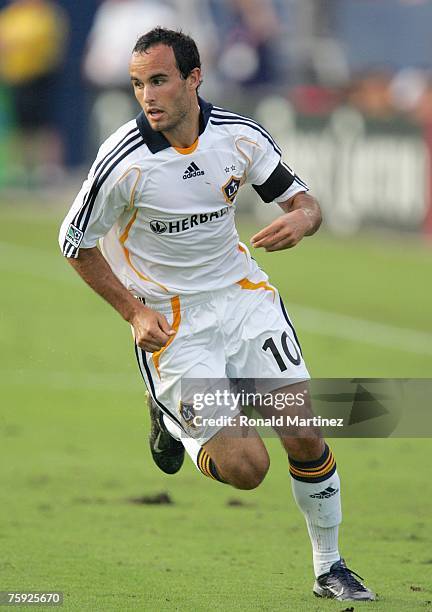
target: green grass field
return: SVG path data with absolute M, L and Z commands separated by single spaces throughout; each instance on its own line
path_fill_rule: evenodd
M 0 331 L 2 342 L 0 436 L 0 590 L 64 590 L 66 610 L 177 610 L 181 611 L 238 610 L 342 611 L 351 605 L 313 599 L 310 545 L 302 519 L 292 500 L 285 456 L 274 439 L 268 441 L 272 464 L 267 480 L 254 492 L 237 491 L 201 477 L 189 462 L 176 477 L 165 476 L 153 465 L 147 446 L 148 421 L 144 403 L 144 390 L 135 364 L 129 327 L 78 279 L 58 252 L 56 233 L 63 213 L 9 204 L 1 209 L 0 263 L 2 278 Z M 384 237 L 336 240 L 322 234 L 283 254 L 257 253 L 257 258 L 281 290 L 301 338 L 306 358 L 313 376 L 430 377 L 432 373 L 431 315 L 432 311 L 431 248 L 413 241 Z M 353 606 L 381 611 L 432 610 L 432 545 L 431 528 L 432 492 L 429 462 L 432 445 L 429 439 L 337 440 L 332 441 L 342 479 L 344 520 L 341 531 L 341 549 L 348 562 L 380 596 L 378 603 Z M 130 500 L 168 491 L 173 505 L 147 505 Z M 244 227 L 245 240 L 254 231 Z

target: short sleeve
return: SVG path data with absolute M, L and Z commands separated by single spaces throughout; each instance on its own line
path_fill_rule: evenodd
M 111 157 L 106 155 L 106 147 L 102 146 L 87 178 L 72 205 L 62 224 L 59 235 L 59 244 L 64 256 L 70 258 L 77 258 L 80 248 L 91 248 L 97 245 L 99 239 L 106 235 L 119 217 L 131 204 L 131 198 L 140 174 L 136 167 L 129 168 L 123 163 L 115 163 Z
M 279 147 L 269 133 L 256 123 L 250 135 L 250 143 L 248 147 L 246 137 L 239 146 L 248 148 L 250 152 L 250 164 L 248 170 L 247 182 L 257 186 L 263 184 L 272 173 L 280 162 L 282 153 Z
M 264 202 L 268 203 L 273 201 L 280 202 L 286 201 L 297 193 L 308 191 L 308 186 L 287 164 L 282 161 L 282 151 L 270 134 L 261 126 L 255 123 L 253 137 L 249 142 L 244 138 L 238 143 L 240 147 L 247 147 L 249 151 L 250 162 L 247 179 Z

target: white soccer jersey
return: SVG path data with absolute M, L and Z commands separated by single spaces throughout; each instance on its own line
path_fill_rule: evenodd
M 67 257 L 78 257 L 79 249 L 94 247 L 100 239 L 102 251 L 114 273 L 133 294 L 154 300 L 166 299 L 179 294 L 190 294 L 224 288 L 246 278 L 251 270 L 251 257 L 245 245 L 240 243 L 234 222 L 237 192 L 244 183 L 251 183 L 264 201 L 284 201 L 299 192 L 307 191 L 307 187 L 281 160 L 281 152 L 271 136 L 255 121 L 211 105 L 199 98 L 201 111 L 199 136 L 195 144 L 185 150 L 172 147 L 163 134 L 153 131 L 143 113 L 117 130 L 101 147 L 89 174 L 62 225 L 59 240 L 63 253 Z

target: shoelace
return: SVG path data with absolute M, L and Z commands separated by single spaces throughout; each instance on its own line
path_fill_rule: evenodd
M 354 576 L 358 577 L 361 581 L 364 578 L 362 577 L 354 571 L 345 566 L 341 565 L 332 572 L 335 574 L 341 574 L 345 579 L 349 586 L 349 587 L 353 587 L 360 591 L 368 591 L 363 584 L 357 580 Z

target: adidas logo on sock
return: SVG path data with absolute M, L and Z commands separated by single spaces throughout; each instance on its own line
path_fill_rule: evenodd
M 183 176 L 183 180 L 196 177 L 201 176 L 205 174 L 205 172 L 199 169 L 199 168 L 195 162 L 192 162 L 187 168 Z
M 310 495 L 309 497 L 319 499 L 329 498 L 336 494 L 339 490 L 340 489 L 335 489 L 330 486 L 324 490 L 318 493 Z

